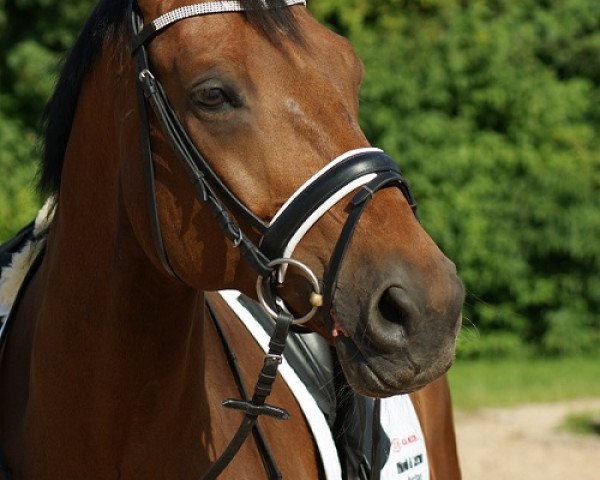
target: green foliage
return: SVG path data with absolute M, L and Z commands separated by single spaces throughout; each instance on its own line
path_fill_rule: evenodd
M 354 42 L 368 68 L 361 99 L 364 127 L 370 139 L 397 158 L 415 189 L 424 225 L 447 254 L 456 261 L 469 292 L 466 314 L 478 334 L 465 333 L 459 344 L 459 355 L 471 357 L 506 355 L 524 351 L 526 343 L 547 354 L 578 354 L 600 349 L 600 241 L 600 112 L 600 3 L 590 0 L 545 1 L 482 0 L 467 2 L 457 0 L 399 1 L 341 0 L 315 3 L 318 14 Z
M 92 1 L 61 2 L 57 0 L 8 0 L 0 3 L 0 173 L 0 241 L 9 237 L 32 218 L 40 202 L 34 188 L 36 167 L 39 151 L 40 120 L 44 105 L 52 92 L 61 56 L 73 42 L 92 6 Z
M 56 0 L 7 0 L 5 4 L 0 4 L 0 23 L 3 17 L 5 25 L 2 29 L 2 41 L 0 45 L 0 90 L 2 98 L 2 111 L 23 121 L 23 127 L 37 131 L 40 117 L 44 105 L 54 86 L 59 60 L 74 41 L 78 32 L 94 4 L 91 0 L 67 2 Z
M 460 340 L 459 355 L 471 357 L 493 357 L 533 351 L 556 355 L 571 355 L 600 350 L 600 176 L 600 7 L 598 0 L 344 0 L 313 0 L 308 3 L 317 17 L 351 39 L 367 68 L 361 98 L 362 124 L 370 140 L 397 158 L 414 187 L 424 225 L 447 254 L 455 260 L 468 289 L 466 315 L 471 325 Z M 0 9 L 0 240 L 18 229 L 32 214 L 38 201 L 32 190 L 41 110 L 54 84 L 58 59 L 71 44 L 93 4 L 92 0 L 5 0 Z
M 2 174 L 0 178 L 0 239 L 6 239 L 17 229 L 30 221 L 35 213 L 37 202 L 32 186 L 35 170 L 35 166 L 31 159 L 33 158 L 32 145 L 35 139 L 23 137 L 24 131 L 17 122 L 4 118 L 0 111 L 0 170 Z
M 468 360 L 498 358 L 505 357 L 525 359 L 530 352 L 524 345 L 522 339 L 518 334 L 511 331 L 499 330 L 492 333 L 480 333 L 467 326 L 461 331 L 457 344 L 457 349 L 461 359 L 470 359 Z

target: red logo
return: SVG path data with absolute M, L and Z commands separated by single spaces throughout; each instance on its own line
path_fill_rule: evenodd
M 403 446 L 406 446 L 410 444 L 414 443 L 418 441 L 418 437 L 414 434 L 407 437 L 400 439 L 402 438 L 393 438 L 391 442 L 391 446 L 393 451 L 396 452 L 400 452 Z

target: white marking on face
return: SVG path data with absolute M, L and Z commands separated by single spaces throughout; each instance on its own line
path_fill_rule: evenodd
M 286 101 L 286 105 L 289 112 L 291 113 L 295 116 L 304 116 L 304 113 L 301 108 L 299 104 L 294 99 L 290 98 L 289 97 Z

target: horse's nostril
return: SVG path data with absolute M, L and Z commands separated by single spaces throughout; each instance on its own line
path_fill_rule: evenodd
M 391 287 L 385 290 L 380 299 L 378 305 L 379 312 L 384 319 L 398 325 L 402 328 L 402 334 L 405 338 L 408 334 L 409 316 L 405 306 L 405 297 L 406 293 L 401 287 Z

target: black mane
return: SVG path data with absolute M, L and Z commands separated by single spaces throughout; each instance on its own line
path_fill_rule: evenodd
M 64 157 L 71 130 L 80 89 L 85 76 L 93 67 L 105 41 L 117 42 L 124 50 L 129 48 L 130 34 L 128 12 L 129 0 L 100 0 L 84 26 L 77 40 L 64 61 L 63 67 L 55 90 L 46 107 L 43 118 L 44 132 L 43 156 L 38 181 L 38 189 L 45 194 L 56 194 L 59 190 Z M 294 37 L 298 36 L 292 15 L 283 0 L 265 0 L 270 8 L 265 8 L 262 0 L 240 0 L 246 11 L 246 17 L 254 26 L 258 28 L 272 41 L 277 41 L 278 32 L 286 32 Z

